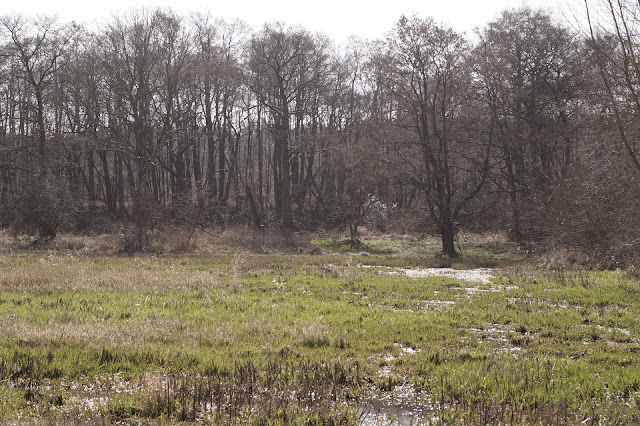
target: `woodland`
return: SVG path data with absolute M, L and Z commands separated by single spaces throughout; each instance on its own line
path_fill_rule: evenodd
M 372 231 L 437 235 L 444 256 L 459 256 L 456 244 L 460 232 L 502 232 L 515 244 L 566 247 L 610 259 L 608 266 L 631 262 L 640 245 L 639 213 L 640 23 L 638 3 L 624 0 L 607 0 L 582 4 L 575 22 L 561 22 L 546 11 L 522 7 L 506 11 L 468 37 L 425 17 L 403 15 L 381 40 L 352 39 L 340 46 L 324 35 L 282 23 L 268 23 L 254 31 L 240 21 L 228 22 L 203 13 L 181 16 L 169 10 L 133 10 L 113 16 L 102 25 L 89 27 L 45 17 L 4 16 L 0 20 L 0 226 L 17 236 L 29 236 L 33 244 L 46 244 L 62 232 L 83 234 L 116 232 L 124 236 L 124 252 L 154 251 L 154 235 L 162 230 L 179 230 L 187 241 L 196 229 L 216 230 L 231 225 L 289 233 L 310 230 L 348 231 L 352 243 L 357 245 L 359 227 Z

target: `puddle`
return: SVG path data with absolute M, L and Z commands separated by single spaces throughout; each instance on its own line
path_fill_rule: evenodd
M 461 270 L 450 268 L 416 268 L 412 269 L 408 268 L 394 268 L 381 266 L 361 265 L 357 266 L 361 268 L 370 268 L 379 269 L 382 274 L 407 276 L 413 278 L 431 277 L 433 276 L 448 277 L 460 280 L 485 284 L 489 284 L 494 276 L 492 274 L 492 270 L 488 268 L 481 268 L 465 270 Z
M 571 304 L 566 300 L 559 300 L 548 298 L 517 297 L 513 297 L 508 299 L 509 303 L 516 304 L 518 303 L 532 306 L 537 305 L 544 305 L 549 308 L 572 309 L 584 309 L 584 306 L 575 304 Z
M 499 352 L 517 356 L 518 353 L 525 352 L 522 347 L 512 345 L 507 337 L 510 332 L 508 329 L 501 325 L 494 323 L 492 327 L 481 329 L 475 328 L 471 328 L 468 330 L 477 335 L 479 340 L 492 341 L 503 347 L 497 350 Z
M 456 301 L 446 300 L 426 300 L 422 301 L 422 309 L 428 310 L 429 309 L 441 309 L 453 306 L 457 303 Z
M 430 408 L 426 406 L 399 404 L 388 404 L 377 400 L 373 400 L 361 405 L 358 411 L 358 416 L 360 421 L 360 425 L 366 426 L 389 425 L 411 425 L 422 424 L 426 422 L 431 423 L 437 422 L 438 418 Z
M 469 331 L 476 333 L 481 340 L 485 340 L 494 341 L 503 344 L 507 344 L 508 340 L 506 337 L 508 331 L 504 329 L 496 327 L 490 327 L 492 328 L 482 329 L 470 328 Z
M 612 334 L 615 341 L 610 340 L 606 340 L 606 343 L 610 345 L 618 346 L 625 343 L 636 343 L 639 341 L 637 337 L 633 337 L 632 332 L 626 328 L 616 327 L 609 327 L 600 325 L 596 325 L 596 328 L 602 332 Z M 583 344 L 588 345 L 592 344 L 596 340 L 588 339 L 583 340 Z M 600 338 L 610 337 L 602 335 Z M 587 325 L 582 325 L 583 328 L 587 328 Z
M 396 387 L 392 391 L 381 396 L 372 397 L 360 404 L 358 410 L 359 424 L 365 426 L 390 425 L 399 426 L 423 424 L 436 424 L 439 420 L 437 408 L 428 396 L 418 396 L 413 386 L 407 383 Z
M 378 373 L 380 377 L 386 377 L 390 376 L 392 371 L 390 366 L 389 366 L 386 365 L 379 368 Z
M 402 354 L 412 355 L 416 354 L 420 352 L 420 349 L 414 349 L 410 347 L 402 347 L 401 350 Z
M 618 332 L 627 336 L 631 336 L 631 332 L 628 330 L 623 328 L 615 327 L 605 327 L 597 324 L 597 328 L 611 333 L 616 332 Z
M 70 412 L 74 410 L 86 411 L 87 412 L 92 413 L 96 412 L 100 409 L 106 407 L 109 401 L 109 397 L 88 397 L 70 396 L 65 402 L 65 408 L 60 411 L 65 411 Z
M 379 368 L 378 373 L 380 377 L 385 377 L 391 375 L 391 369 L 390 364 L 397 358 L 391 354 L 387 354 L 384 358 L 384 364 Z M 394 346 L 400 347 L 400 357 L 407 355 L 414 355 L 420 352 L 420 349 L 415 349 L 410 347 L 404 346 L 398 343 L 394 343 Z

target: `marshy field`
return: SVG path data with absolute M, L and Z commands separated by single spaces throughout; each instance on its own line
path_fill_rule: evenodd
M 249 234 L 234 239 L 218 238 L 207 249 L 128 256 L 112 250 L 114 237 L 61 237 L 51 247 L 34 247 L 4 235 L 0 247 L 0 423 L 134 423 L 283 424 L 628 424 L 640 423 L 640 275 L 632 271 L 586 271 L 552 259 L 533 259 L 496 237 L 461 238 L 462 259 L 438 258 L 438 242 L 423 238 L 369 237 L 355 248 L 339 238 L 315 236 L 302 242 L 269 244 L 268 238 Z

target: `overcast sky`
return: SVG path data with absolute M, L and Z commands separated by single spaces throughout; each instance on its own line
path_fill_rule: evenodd
M 230 19 L 239 17 L 256 30 L 266 22 L 282 21 L 291 25 L 304 27 L 314 32 L 322 32 L 337 42 L 343 42 L 351 35 L 372 39 L 382 37 L 393 25 L 401 14 L 424 16 L 432 16 L 437 22 L 446 24 L 459 31 L 470 33 L 477 26 L 481 26 L 498 16 L 502 10 L 526 5 L 551 9 L 562 19 L 561 9 L 566 8 L 568 2 L 577 2 L 577 0 L 468 0 L 381 0 L 377 2 L 361 0 L 318 0 L 314 1 L 288 0 L 83 0 L 0 0 L 0 15 L 11 13 L 56 15 L 63 21 L 74 21 L 82 23 L 100 22 L 106 20 L 115 12 L 122 12 L 135 7 L 169 7 L 180 14 L 187 14 L 192 11 L 210 11 L 213 15 Z

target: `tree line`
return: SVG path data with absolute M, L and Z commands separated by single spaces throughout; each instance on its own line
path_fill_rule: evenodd
M 15 14 L 0 18 L 0 217 L 2 226 L 50 241 L 61 229 L 82 232 L 111 223 L 121 224 L 130 251 L 148 250 L 153 230 L 168 223 L 185 227 L 247 223 L 253 227 L 277 226 L 288 232 L 298 229 L 348 228 L 354 242 L 359 226 L 426 232 L 441 236 L 444 255 L 457 256 L 456 237 L 461 229 L 506 231 L 515 243 L 548 239 L 563 245 L 602 250 L 637 247 L 640 236 L 634 223 L 638 217 L 637 117 L 640 113 L 637 4 L 623 0 L 601 0 L 596 6 L 586 2 L 587 26 L 581 30 L 555 21 L 548 12 L 524 7 L 505 11 L 469 38 L 426 17 L 402 16 L 381 41 L 353 40 L 339 47 L 324 35 L 279 23 L 267 24 L 255 32 L 239 21 L 228 22 L 202 13 L 184 17 L 167 10 L 138 10 L 118 15 L 99 28 L 89 28 L 47 17 L 30 19 Z

